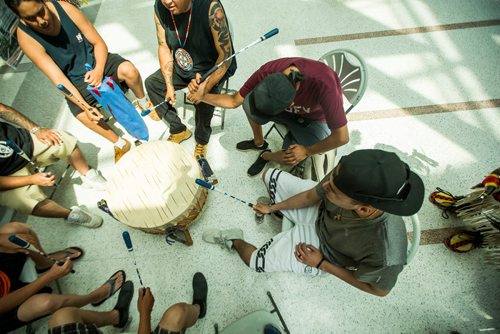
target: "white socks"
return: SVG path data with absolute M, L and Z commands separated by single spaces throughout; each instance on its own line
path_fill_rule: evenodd
M 114 142 L 114 146 L 119 147 L 117 148 L 121 149 L 126 145 L 126 141 L 122 138 L 120 137 L 118 141 L 115 144 Z
M 149 100 L 145 95 L 144 98 L 139 99 L 138 97 L 137 100 L 140 107 L 144 109 L 148 106 Z

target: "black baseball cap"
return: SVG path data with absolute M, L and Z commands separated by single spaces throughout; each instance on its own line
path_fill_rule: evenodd
M 376 208 L 392 214 L 403 216 L 410 216 L 420 211 L 424 198 L 424 184 L 420 177 L 410 170 L 409 166 L 401 160 L 395 153 L 374 149 L 365 149 L 356 151 L 341 158 L 336 176 L 334 170 L 333 182 L 338 189 L 351 198 L 360 202 L 368 204 Z
M 280 72 L 269 75 L 260 82 L 245 98 L 243 104 L 243 108 L 249 118 L 260 125 L 265 124 L 271 120 L 273 116 L 278 115 L 291 105 L 295 97 L 296 93 L 295 87 L 287 76 Z

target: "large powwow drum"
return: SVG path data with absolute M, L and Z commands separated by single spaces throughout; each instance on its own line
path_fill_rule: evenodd
M 203 178 L 199 165 L 193 156 L 179 144 L 163 141 L 147 142 L 129 152 L 119 160 L 112 175 L 108 180 L 106 197 L 109 209 L 116 219 L 127 225 L 149 233 L 164 233 L 173 227 L 183 232 L 186 239 L 186 244 L 192 244 L 188 229 L 201 212 L 206 200 L 207 190 L 195 184 L 195 178 Z

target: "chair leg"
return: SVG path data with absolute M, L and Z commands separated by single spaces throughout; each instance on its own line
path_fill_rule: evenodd
M 273 313 L 276 312 L 281 323 L 282 323 L 285 333 L 290 334 L 290 332 L 287 327 L 285 322 L 280 312 L 278 307 L 273 298 L 271 292 L 267 291 L 267 294 L 270 300 L 273 305 L 273 310 L 269 313 Z
M 224 108 L 222 109 L 221 110 L 221 130 L 224 130 L 225 118 L 226 109 Z
M 279 133 L 279 131 L 277 129 L 275 124 L 273 124 L 271 128 L 268 130 L 264 136 L 264 139 L 268 139 L 267 138 L 273 129 L 276 129 L 280 135 L 281 137 L 281 133 Z

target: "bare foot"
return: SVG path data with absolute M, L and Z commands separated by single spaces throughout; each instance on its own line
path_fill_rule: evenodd
M 124 271 L 118 271 L 105 282 L 102 286 L 91 292 L 93 304 L 101 304 L 105 300 L 113 295 L 117 291 L 121 288 L 125 280 Z

